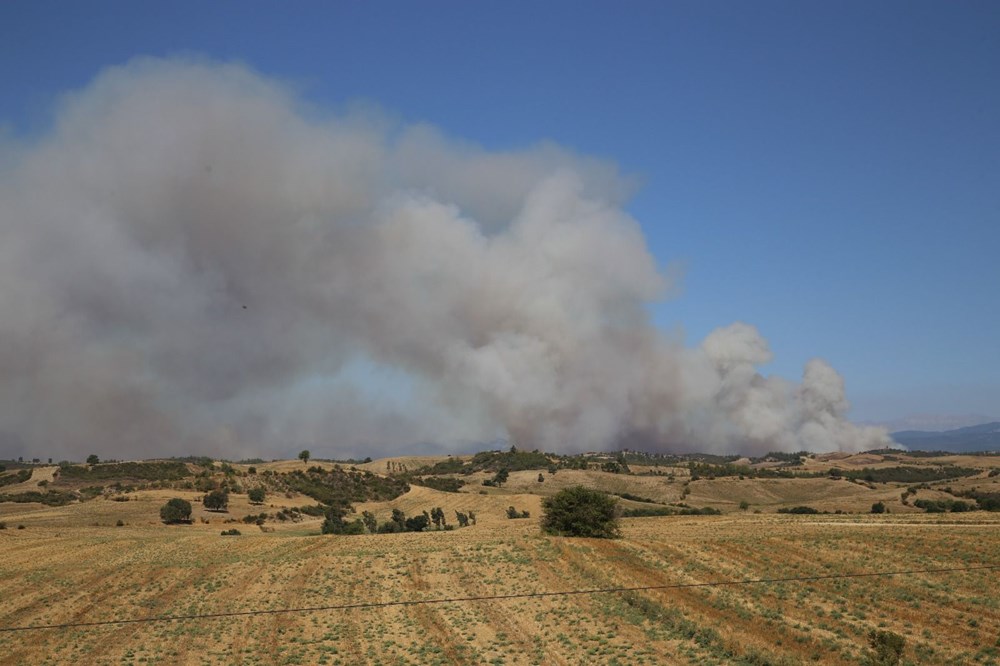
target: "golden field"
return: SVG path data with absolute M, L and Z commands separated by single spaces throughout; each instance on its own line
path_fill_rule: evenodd
M 0 619 L 0 627 L 10 627 L 480 596 L 928 569 L 959 568 L 1000 564 L 1000 514 L 980 511 L 958 514 L 923 514 L 900 504 L 899 487 L 881 483 L 875 488 L 829 479 L 704 479 L 691 482 L 687 503 L 724 507 L 722 516 L 675 516 L 622 519 L 623 538 L 611 541 L 544 536 L 538 527 L 542 495 L 578 482 L 667 501 L 676 498 L 686 480 L 562 470 L 538 484 L 536 471 L 514 472 L 503 489 L 468 486 L 456 494 L 415 486 L 396 500 L 355 504 L 384 518 L 395 507 L 411 514 L 439 505 L 453 524 L 455 510 L 477 512 L 477 525 L 451 531 L 350 536 L 319 535 L 320 518 L 257 527 L 238 523 L 242 536 L 220 537 L 227 520 L 262 510 L 234 494 L 227 514 L 208 512 L 195 503 L 194 525 L 160 524 L 157 510 L 168 497 L 198 498 L 196 492 L 170 489 L 138 490 L 124 503 L 102 497 L 61 507 L 0 502 Z M 989 664 L 1000 660 L 1000 569 L 941 573 L 671 589 L 268 614 L 0 633 L 0 664 L 857 664 L 863 659 L 870 629 L 887 629 L 906 637 L 905 664 Z M 890 505 L 891 514 L 777 515 L 772 508 L 806 502 L 819 508 L 865 511 L 880 498 Z M 264 509 L 309 504 L 309 498 L 274 495 Z M 531 519 L 507 520 L 503 511 L 509 505 L 531 512 Z M 764 513 L 734 509 L 742 499 Z M 981 486 L 998 479 L 984 476 L 973 480 Z

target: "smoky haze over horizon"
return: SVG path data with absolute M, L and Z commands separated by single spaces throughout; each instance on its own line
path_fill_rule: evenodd
M 650 324 L 646 306 L 668 292 L 672 281 L 648 252 L 641 229 L 621 208 L 633 186 L 613 165 L 546 144 L 515 152 L 491 152 L 450 139 L 427 126 L 402 126 L 367 108 L 335 116 L 307 106 L 285 87 L 240 66 L 190 60 L 140 60 L 103 72 L 90 86 L 64 99 L 50 132 L 28 144 L 6 145 L 0 175 L 0 456 L 139 457 L 196 453 L 231 456 L 284 455 L 303 447 L 323 456 L 392 454 L 421 441 L 423 450 L 462 451 L 472 443 L 508 437 L 520 447 L 565 452 L 616 447 L 738 452 L 864 450 L 892 444 L 883 430 L 850 425 L 842 378 L 822 360 L 811 360 L 798 384 L 756 372 L 772 355 L 757 329 L 741 322 L 716 330 L 696 347 L 685 347 Z

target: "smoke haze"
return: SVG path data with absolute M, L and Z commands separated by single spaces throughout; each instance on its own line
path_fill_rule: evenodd
M 521 447 L 567 452 L 630 446 L 648 449 L 740 452 L 862 450 L 891 444 L 884 430 L 850 425 L 842 377 L 822 360 L 809 361 L 799 384 L 757 373 L 771 358 L 767 343 L 751 325 L 736 323 L 711 333 L 698 347 L 686 348 L 651 325 L 645 308 L 672 287 L 648 251 L 639 225 L 621 209 L 634 185 L 610 164 L 548 145 L 512 152 L 491 152 L 446 138 L 431 127 L 399 125 L 368 109 L 335 115 L 307 106 L 285 87 L 240 66 L 197 61 L 142 59 L 104 72 L 90 86 L 64 99 L 50 133 L 28 145 L 4 145 L 0 178 L 0 455 L 79 457 L 90 452 L 123 458 L 198 453 L 232 456 L 283 455 L 307 447 L 317 455 L 374 455 L 409 450 L 461 451 L 472 443 L 508 436 Z

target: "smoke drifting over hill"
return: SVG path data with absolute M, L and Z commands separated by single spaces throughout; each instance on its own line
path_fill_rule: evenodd
M 27 146 L 7 146 L 0 181 L 0 455 L 76 456 L 91 451 L 120 457 L 205 452 L 228 455 L 280 454 L 305 445 L 318 454 L 379 454 L 416 442 L 433 442 L 442 450 L 506 435 L 523 447 L 562 451 L 610 448 L 617 445 L 726 451 L 866 449 L 890 444 L 883 430 L 849 425 L 842 379 L 824 361 L 810 361 L 799 384 L 758 374 L 756 367 L 770 359 L 767 343 L 752 326 L 738 323 L 716 331 L 695 348 L 684 348 L 650 325 L 645 307 L 671 286 L 648 252 L 639 226 L 620 207 L 630 187 L 613 166 L 550 145 L 499 154 L 449 140 L 426 126 L 401 127 L 367 110 L 333 117 L 303 104 L 285 87 L 238 66 L 175 60 L 141 60 L 103 73 L 92 85 L 64 100 L 51 133 Z M 381 393 L 372 387 L 405 386 Z

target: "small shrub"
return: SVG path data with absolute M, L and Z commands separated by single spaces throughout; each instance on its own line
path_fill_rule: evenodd
M 124 526 L 124 524 L 123 520 L 119 519 L 118 519 L 116 523 L 116 527 L 120 527 Z
M 890 631 L 872 629 L 868 635 L 868 640 L 871 651 L 866 654 L 864 663 L 868 666 L 894 666 L 900 662 L 905 648 L 905 637 Z
M 871 508 L 871 514 L 882 514 L 886 512 L 886 507 L 884 502 L 880 501 L 873 504 Z
M 232 529 L 222 531 L 221 534 L 223 536 L 240 536 L 241 532 L 235 528 L 230 528 Z

